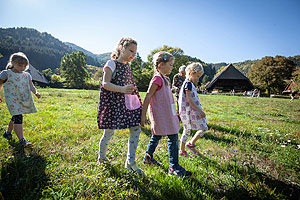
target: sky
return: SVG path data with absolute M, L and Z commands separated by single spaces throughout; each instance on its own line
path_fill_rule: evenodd
M 144 61 L 147 61 L 147 56 L 153 50 L 166 45 L 182 49 L 185 55 L 196 57 L 207 63 L 217 63 L 221 62 L 232 63 L 248 60 L 260 59 L 265 56 L 272 56 L 281 55 L 286 57 L 300 55 L 300 0 L 174 0 L 64 0 L 0 0 L 0 28 L 22 27 L 33 28 L 41 32 L 46 32 L 63 42 L 73 43 L 95 54 L 99 54 L 113 51 L 118 41 L 123 37 L 131 37 L 137 41 L 138 45 L 137 51 Z

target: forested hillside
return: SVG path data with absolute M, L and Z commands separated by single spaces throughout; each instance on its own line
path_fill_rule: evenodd
M 15 52 L 21 51 L 25 53 L 34 67 L 41 71 L 48 68 L 52 69 L 53 71 L 60 66 L 61 59 L 65 54 L 69 54 L 75 51 L 82 51 L 86 56 L 87 64 L 93 66 L 102 67 L 110 57 L 111 52 L 100 54 L 94 54 L 74 44 L 67 42 L 63 42 L 49 34 L 45 32 L 42 33 L 32 28 L 0 28 L 0 53 L 4 57 L 0 59 L 0 69 L 2 69 L 6 66 L 9 55 Z M 202 83 L 212 80 L 215 74 L 220 68 L 229 64 L 224 62 L 218 63 L 206 63 L 198 58 L 193 58 L 187 55 L 185 55 L 190 62 L 201 62 L 204 67 L 205 73 L 201 80 Z M 235 67 L 248 77 L 248 72 L 250 69 L 258 60 L 247 60 L 242 62 L 232 63 Z M 295 62 L 298 67 L 300 67 L 300 55 L 287 58 Z
M 96 54 L 95 54 L 83 48 L 78 46 L 75 44 L 67 42 L 64 43 L 73 49 L 73 50 L 77 51 L 81 51 L 87 56 L 87 62 L 88 64 L 92 62 L 89 62 L 88 59 L 91 59 L 92 58 L 97 61 L 100 66 L 103 66 L 108 59 L 110 59 L 110 54 L 112 53 Z
M 54 69 L 60 66 L 61 59 L 66 53 L 70 53 L 74 51 L 72 48 L 62 42 L 51 35 L 45 32 L 42 33 L 34 29 L 28 28 L 0 28 L 0 52 L 4 58 L 2 59 L 0 64 L 2 68 L 6 65 L 7 59 L 12 53 L 20 51 L 24 52 L 28 57 L 32 65 L 41 71 L 48 68 Z M 98 66 L 101 66 L 100 63 L 93 58 L 87 55 L 87 64 Z

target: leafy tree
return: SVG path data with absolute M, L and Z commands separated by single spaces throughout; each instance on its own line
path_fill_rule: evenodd
M 143 61 L 139 55 L 138 52 L 135 58 L 131 63 L 130 65 L 133 77 L 139 89 L 139 91 L 146 91 L 148 87 L 149 81 L 151 78 L 153 74 L 150 73 L 151 69 L 146 68 L 147 65 Z
M 43 74 L 45 78 L 49 81 L 51 80 L 52 73 L 53 75 L 52 69 L 48 68 L 42 71 L 42 76 Z
M 82 88 L 86 85 L 86 82 L 89 77 L 89 75 L 87 69 L 85 68 L 86 64 L 86 57 L 81 50 L 76 52 L 71 53 L 73 54 L 66 54 L 61 60 L 60 72 L 65 80 L 66 84 L 71 87 Z
M 203 85 L 204 84 L 208 82 L 209 78 L 209 76 L 205 74 L 204 73 L 202 80 Z
M 293 79 L 295 83 L 295 85 L 294 90 L 299 91 L 300 91 L 300 67 L 298 67 L 294 73 L 293 71 Z
M 283 80 L 290 79 L 292 74 L 292 73 L 295 69 L 295 63 L 289 59 L 283 56 L 279 56 L 273 57 L 268 56 L 264 57 L 252 66 L 252 67 L 249 71 L 249 77 L 253 84 L 255 85 L 262 90 L 263 90 L 267 89 L 269 96 L 271 92 L 273 93 L 277 93 L 281 92 L 284 88 L 286 84 Z
M 226 66 L 222 66 L 222 67 L 218 69 L 216 75 L 217 75 L 223 70 L 227 67 Z

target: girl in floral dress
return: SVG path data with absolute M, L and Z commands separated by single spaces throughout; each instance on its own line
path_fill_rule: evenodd
M 25 147 L 33 144 L 29 142 L 23 137 L 23 114 L 35 113 L 37 110 L 34 104 L 33 99 L 31 93 L 32 91 L 39 99 L 41 96 L 33 84 L 31 75 L 24 71 L 29 68 L 29 61 L 25 54 L 21 52 L 19 52 L 11 55 L 5 71 L 4 69 L 0 74 L 0 91 L 4 86 L 5 101 L 7 105 L 9 111 L 12 117 L 8 125 L 8 128 L 3 135 L 3 137 L 9 140 L 12 139 L 12 130 L 14 130 L 19 140 L 19 144 Z M 0 98 L 0 104 L 2 101 L 1 96 Z
M 106 153 L 110 139 L 111 139 L 114 133 L 115 129 L 124 129 L 129 128 L 130 132 L 130 136 L 128 142 L 128 148 L 127 159 L 125 163 L 125 168 L 138 174 L 139 175 L 144 176 L 143 171 L 137 167 L 135 159 L 137 146 L 139 141 L 139 137 L 141 129 L 139 125 L 141 114 L 141 99 L 137 88 L 133 78 L 131 70 L 128 63 L 132 61 L 135 57 L 137 49 L 137 42 L 131 38 L 122 38 L 117 45 L 116 49 L 111 56 L 112 60 L 108 60 L 103 69 L 104 72 L 100 90 L 100 98 L 98 108 L 97 120 L 99 129 L 104 129 L 104 133 L 99 143 L 99 151 L 98 162 L 101 163 L 110 162 L 106 156 Z
M 184 126 L 183 134 L 180 140 L 180 147 L 179 145 L 180 150 L 179 155 L 186 157 L 188 157 L 187 151 L 186 153 L 185 148 L 186 147 L 191 150 L 192 153 L 199 155 L 199 152 L 195 149 L 196 145 L 195 144 L 198 139 L 204 135 L 204 133 L 208 130 L 206 116 L 202 109 L 194 83 L 197 84 L 200 77 L 203 75 L 204 71 L 202 65 L 199 63 L 192 63 L 187 66 L 186 71 L 186 79 L 181 88 L 179 96 L 179 111 L 180 117 Z M 188 136 L 190 135 L 191 130 L 196 130 L 194 129 L 198 130 L 190 142 L 187 143 Z

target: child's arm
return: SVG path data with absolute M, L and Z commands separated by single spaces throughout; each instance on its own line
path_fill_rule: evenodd
M 204 118 L 206 116 L 204 112 L 200 109 L 201 108 L 197 106 L 194 102 L 192 96 L 192 91 L 190 90 L 185 90 L 186 92 L 186 97 L 187 101 L 193 109 L 195 109 L 199 114 L 201 118 Z
M 112 70 L 108 67 L 107 67 L 104 69 L 103 80 L 102 82 L 104 89 L 114 92 L 118 92 L 121 93 L 130 94 L 134 91 L 135 87 L 132 84 L 123 86 L 119 86 L 112 83 L 111 82 L 112 74 Z
M 30 90 L 35 94 L 37 98 L 40 98 L 41 97 L 40 93 L 38 93 L 32 81 L 33 80 L 29 80 Z
M 2 90 L 3 84 L 4 81 L 1 79 L 0 80 L 0 92 Z M 0 95 L 0 104 L 2 101 L 2 99 Z
M 152 83 L 149 87 L 149 88 L 145 97 L 143 104 L 141 117 L 141 121 L 140 123 L 142 127 L 144 127 L 146 120 L 146 115 L 147 111 L 151 98 L 154 94 L 156 91 L 158 87 L 158 85 L 154 83 Z

